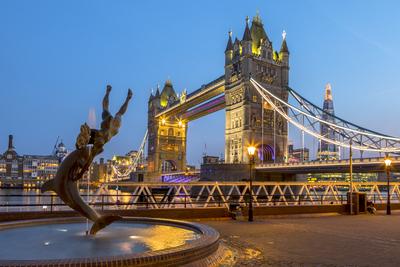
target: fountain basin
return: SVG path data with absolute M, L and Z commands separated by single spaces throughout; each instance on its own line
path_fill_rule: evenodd
M 219 241 L 219 235 L 217 231 L 205 225 L 174 220 L 147 218 L 128 217 L 119 222 L 115 222 L 99 232 L 96 236 L 85 236 L 86 220 L 81 218 L 63 218 L 8 222 L 0 224 L 0 266 L 176 266 L 190 263 L 211 255 L 218 249 Z

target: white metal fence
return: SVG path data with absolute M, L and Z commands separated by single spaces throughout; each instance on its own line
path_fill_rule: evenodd
M 184 207 L 197 208 L 218 207 L 222 206 L 228 208 L 231 203 L 247 204 L 249 197 L 250 187 L 248 182 L 205 182 L 183 183 L 138 183 L 127 182 L 123 183 L 115 183 L 101 184 L 93 199 L 94 202 L 98 202 L 117 203 L 127 209 L 147 207 L 148 208 L 180 208 Z M 312 183 L 290 182 L 253 182 L 252 190 L 253 196 L 253 202 L 255 206 L 276 206 L 307 205 L 345 204 L 347 201 L 347 193 L 349 190 L 349 184 L 344 182 L 330 182 Z M 367 199 L 375 203 L 385 203 L 387 198 L 387 188 L 386 183 L 380 182 L 369 182 L 367 183 L 353 183 L 353 191 L 366 193 Z M 390 195 L 392 203 L 400 203 L 400 183 L 392 182 L 390 188 Z
M 185 208 L 199 208 L 222 207 L 229 208 L 231 204 L 248 205 L 250 188 L 248 182 L 202 182 L 180 183 L 151 183 L 115 182 L 92 185 L 89 201 L 96 209 L 162 209 Z M 253 204 L 258 207 L 279 206 L 346 204 L 349 187 L 349 183 L 341 182 L 325 182 L 313 183 L 291 182 L 253 182 L 252 192 L 253 196 Z M 0 202 L 0 212 L 9 211 L 21 211 L 44 210 L 48 211 L 69 210 L 55 194 L 51 195 L 7 195 L 7 201 Z M 353 191 L 366 193 L 367 200 L 377 203 L 386 203 L 387 197 L 387 185 L 383 182 L 354 182 Z M 400 182 L 392 182 L 390 188 L 391 203 L 400 203 Z M 86 199 L 87 195 L 82 190 L 83 198 Z

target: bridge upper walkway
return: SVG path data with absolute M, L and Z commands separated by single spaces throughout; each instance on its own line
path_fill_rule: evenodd
M 174 103 L 169 107 L 156 115 L 156 118 L 161 117 L 168 117 L 172 115 L 183 114 L 191 108 L 195 107 L 195 106 L 205 102 L 223 93 L 225 89 L 225 76 L 223 75 L 208 83 L 204 85 L 200 88 L 187 95 L 185 101 L 178 101 Z M 186 115 L 187 119 L 190 119 L 190 116 Z M 218 103 L 220 108 L 222 103 Z

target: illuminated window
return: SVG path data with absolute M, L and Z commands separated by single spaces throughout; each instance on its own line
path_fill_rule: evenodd
M 255 95 L 253 95 L 253 102 L 255 102 L 256 104 L 257 100 L 257 96 Z

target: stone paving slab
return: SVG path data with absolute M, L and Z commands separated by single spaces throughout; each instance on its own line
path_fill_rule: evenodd
M 400 266 L 400 212 L 396 211 L 390 216 L 386 216 L 383 211 L 374 216 L 366 214 L 353 216 L 333 214 L 327 215 L 296 215 L 256 217 L 254 222 L 226 220 L 202 220 L 201 222 L 213 227 L 220 232 L 222 241 L 227 246 L 234 252 L 228 257 L 219 266 L 319 266 L 323 267 L 344 266 Z

